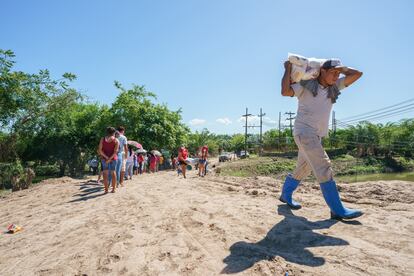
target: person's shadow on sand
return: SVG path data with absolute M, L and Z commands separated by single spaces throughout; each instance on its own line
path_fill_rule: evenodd
M 70 203 L 84 201 L 104 195 L 104 194 L 99 192 L 103 191 L 103 185 L 94 181 L 89 180 L 89 181 L 81 183 L 79 188 L 80 192 L 80 193 L 73 195 L 73 197 L 79 197 L 70 201 L 68 202 Z
M 242 241 L 234 243 L 230 248 L 230 255 L 223 260 L 226 266 L 221 273 L 229 274 L 241 272 L 251 267 L 257 262 L 264 260 L 270 260 L 276 256 L 280 256 L 289 262 L 315 267 L 325 264 L 325 258 L 315 256 L 306 248 L 311 247 L 350 245 L 345 240 L 313 232 L 312 230 L 329 228 L 339 221 L 328 219 L 320 221 L 312 222 L 303 217 L 295 216 L 292 212 L 290 208 L 285 205 L 278 205 L 278 214 L 283 215 L 284 219 L 272 227 L 272 228 L 263 239 L 256 243 L 249 243 Z

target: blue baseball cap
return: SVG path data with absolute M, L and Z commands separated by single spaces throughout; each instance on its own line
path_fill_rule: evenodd
M 336 59 L 332 58 L 327 60 L 322 64 L 321 68 L 326 69 L 326 70 L 334 68 L 337 69 L 343 69 L 347 68 L 346 66 L 342 65 L 341 61 L 338 59 Z

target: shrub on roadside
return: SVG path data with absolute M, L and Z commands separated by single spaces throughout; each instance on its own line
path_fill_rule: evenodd
M 345 154 L 337 156 L 334 158 L 333 159 L 333 160 L 338 161 L 354 161 L 355 159 L 356 158 L 351 155 Z
M 296 162 L 294 161 L 285 161 L 281 162 L 275 162 L 259 164 L 257 167 L 257 171 L 259 175 L 273 175 L 278 174 L 282 172 L 288 171 L 292 171 L 295 167 Z
M 414 160 L 403 157 L 389 157 L 384 160 L 385 165 L 393 170 L 393 171 L 398 172 L 406 171 L 410 171 L 414 170 Z
M 39 165 L 35 167 L 35 174 L 38 176 L 58 176 L 59 174 L 59 166 L 57 165 Z
M 0 163 L 0 186 L 2 189 L 6 189 L 19 190 L 20 188 L 18 187 L 21 179 L 24 177 L 24 170 L 20 160 L 16 160 L 15 162 L 11 163 Z

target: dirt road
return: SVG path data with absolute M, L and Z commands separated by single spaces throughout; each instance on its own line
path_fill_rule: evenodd
M 161 172 L 154 175 L 145 175 L 126 182 L 126 186 L 117 190 L 116 194 L 103 195 L 102 185 L 92 181 L 64 178 L 48 180 L 29 190 L 17 192 L 0 199 L 0 227 L 5 230 L 9 222 L 23 226 L 23 231 L 15 234 L 0 234 L 0 275 L 211 275 L 239 273 L 245 275 L 301 275 L 414 275 L 414 183 L 393 181 L 385 182 L 371 182 L 341 185 L 341 194 L 347 206 L 362 208 L 366 214 L 358 220 L 345 223 L 327 219 L 329 211 L 324 202 L 317 184 L 305 182 L 294 197 L 304 205 L 300 211 L 291 211 L 276 200 L 282 183 L 270 178 L 242 178 L 211 176 L 198 179 L 193 171 L 188 179 L 184 179 L 171 172 Z

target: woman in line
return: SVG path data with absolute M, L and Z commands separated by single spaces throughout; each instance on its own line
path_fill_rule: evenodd
M 150 171 L 153 173 L 157 172 L 156 171 L 157 161 L 158 159 L 156 158 L 158 157 L 153 154 L 151 154 L 150 157 Z
M 110 172 L 112 179 L 112 193 L 116 192 L 115 191 L 116 183 L 116 176 L 115 169 L 116 163 L 119 144 L 118 140 L 114 137 L 116 129 L 112 127 L 107 127 L 106 132 L 106 136 L 101 139 L 99 145 L 99 151 L 101 158 L 104 182 L 104 194 L 108 193 L 109 184 L 108 181 L 108 176 Z
M 145 159 L 142 153 L 140 153 L 137 158 L 138 160 L 138 171 L 140 175 L 142 175 L 144 168 Z
M 135 153 L 133 151 L 131 146 L 128 147 L 128 148 L 126 164 L 126 179 L 132 180 L 133 170 L 134 161 L 134 157 Z
M 134 155 L 133 164 L 133 175 L 138 175 L 138 157 L 135 153 Z

